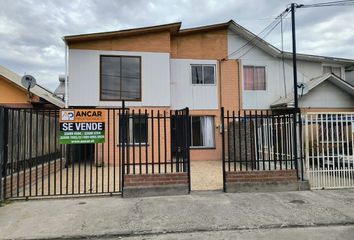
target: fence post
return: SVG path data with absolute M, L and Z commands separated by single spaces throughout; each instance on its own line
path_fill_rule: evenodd
M 121 125 L 120 129 L 122 132 L 121 140 L 120 147 L 121 145 L 122 163 L 121 169 L 122 173 L 122 187 L 121 192 L 122 190 L 122 195 L 123 197 L 124 186 L 125 168 L 125 142 L 126 138 L 125 133 L 126 135 L 125 118 L 125 101 L 122 101 L 122 113 L 121 117 L 119 117 L 121 120 Z
M 6 108 L 0 108 L 0 201 L 4 200 L 6 197 L 6 188 L 5 183 L 6 185 L 6 180 L 2 181 L 3 177 L 6 178 L 6 169 L 8 154 L 8 109 Z
M 299 152 L 300 152 L 299 157 L 301 171 L 300 177 L 301 175 L 301 181 L 304 181 L 304 172 L 303 155 L 303 145 L 302 128 L 302 122 L 301 109 L 299 108 L 298 116 L 299 132 L 298 139 L 299 149 L 300 147 Z
M 221 107 L 221 124 L 222 142 L 222 161 L 223 179 L 223 190 L 225 193 L 226 189 L 225 182 L 226 178 L 225 174 L 225 137 L 224 120 L 224 107 Z
M 186 149 L 185 150 L 187 153 L 188 174 L 189 188 L 189 192 L 191 192 L 191 172 L 190 155 L 190 144 L 191 138 L 190 121 L 189 113 L 189 109 L 188 106 L 185 110 L 185 135 L 186 139 L 185 140 L 185 145 Z

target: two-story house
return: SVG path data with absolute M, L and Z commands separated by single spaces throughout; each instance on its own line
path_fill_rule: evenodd
M 181 23 L 177 23 L 126 30 L 68 36 L 63 38 L 67 46 L 67 72 L 66 103 L 68 107 L 107 107 L 120 108 L 124 99 L 127 107 L 163 110 L 172 110 L 189 107 L 191 116 L 191 160 L 221 160 L 220 112 L 221 106 L 227 110 L 258 109 L 268 109 L 272 107 L 290 107 L 293 100 L 293 94 L 291 54 L 283 52 L 253 34 L 231 20 L 225 23 L 186 29 L 181 29 Z M 346 79 L 345 69 L 349 77 L 349 70 L 354 64 L 354 60 L 298 54 L 298 69 L 299 81 L 308 85 L 309 91 L 302 98 L 307 100 L 299 106 L 317 108 L 354 108 L 354 95 L 353 86 Z M 325 96 L 328 101 L 318 100 Z

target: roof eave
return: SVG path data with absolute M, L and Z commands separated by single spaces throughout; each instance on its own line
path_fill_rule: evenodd
M 63 40 L 68 43 L 84 41 L 96 40 L 101 39 L 107 39 L 119 36 L 120 37 L 132 36 L 141 34 L 152 33 L 160 32 L 164 31 L 168 31 L 172 34 L 177 33 L 179 30 L 181 26 L 181 22 L 175 22 L 177 23 L 173 23 L 153 26 L 147 27 L 136 28 L 116 31 L 103 32 L 95 33 L 84 34 L 74 35 L 63 36 Z

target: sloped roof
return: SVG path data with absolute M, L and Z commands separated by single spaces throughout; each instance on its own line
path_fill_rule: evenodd
M 69 43 L 92 40 L 105 39 L 116 37 L 123 37 L 141 34 L 165 31 L 170 31 L 171 35 L 179 34 L 183 35 L 184 34 L 209 31 L 217 29 L 227 28 L 243 37 L 248 41 L 251 41 L 251 46 L 255 45 L 272 56 L 277 57 L 281 57 L 282 53 L 285 59 L 292 59 L 292 52 L 283 52 L 279 49 L 237 23 L 233 20 L 228 20 L 230 21 L 219 23 L 190 28 L 181 29 L 182 22 L 178 22 L 152 26 L 114 31 L 85 34 L 73 35 L 64 36 L 63 40 Z M 340 63 L 345 64 L 348 66 L 354 65 L 354 60 L 352 59 L 340 58 L 306 54 L 297 53 L 297 60 L 317 61 L 331 63 Z
M 314 88 L 315 88 L 325 81 L 329 81 L 335 85 L 339 88 L 351 95 L 354 96 L 354 86 L 332 73 L 326 73 L 321 76 L 314 78 L 312 78 L 308 83 L 307 81 L 308 89 L 309 89 L 307 93 L 302 96 L 308 95 Z M 278 100 L 271 104 L 272 109 L 273 108 L 278 107 L 289 107 L 293 106 L 294 102 L 294 95 L 295 94 L 291 93 L 286 96 L 288 97 L 278 99 Z
M 159 25 L 137 28 L 120 30 L 116 31 L 93 33 L 86 34 L 72 35 L 64 36 L 63 40 L 69 43 L 82 41 L 93 40 L 102 39 L 106 39 L 114 37 L 123 37 L 141 34 L 158 32 L 165 31 L 170 31 L 171 34 L 174 34 L 178 32 L 181 26 L 181 22 L 174 22 L 176 23 L 171 23 L 160 25 Z
M 36 84 L 36 86 L 31 89 L 31 92 L 56 106 L 60 107 L 64 107 L 64 105 L 65 105 L 63 100 L 57 97 L 49 90 L 45 88 L 38 84 Z M 21 85 L 21 76 L 2 66 L 0 66 L 0 76 L 2 76 L 19 87 L 26 91 L 27 91 L 27 89 Z
M 248 41 L 251 41 L 251 46 L 255 45 L 261 49 L 274 57 L 281 57 L 283 53 L 285 59 L 292 59 L 292 52 L 285 52 L 287 51 L 282 52 L 281 50 L 276 47 L 245 28 L 235 22 L 236 21 L 231 20 L 227 23 L 229 23 L 229 29 L 237 33 Z M 354 59 L 339 58 L 333 57 L 305 54 L 297 53 L 296 55 L 298 60 L 305 60 L 309 61 L 335 63 L 341 63 L 349 65 L 354 65 Z

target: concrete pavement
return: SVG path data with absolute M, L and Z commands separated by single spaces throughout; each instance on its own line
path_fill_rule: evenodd
M 222 239 L 229 240 L 273 240 L 277 239 L 296 240 L 353 240 L 354 232 L 354 226 L 328 226 L 324 227 L 306 227 L 292 228 L 262 229 L 240 230 L 231 230 L 209 231 L 202 232 L 162 234 L 143 236 L 120 237 L 104 239 L 109 240 L 178 240 L 201 240 L 199 239 L 208 240 Z
M 348 235 L 353 236 L 354 216 L 354 189 L 345 190 L 307 191 L 300 192 L 227 194 L 215 191 L 207 192 L 194 192 L 190 195 L 184 196 L 142 198 L 136 199 L 123 199 L 118 196 L 108 197 L 95 197 L 81 198 L 17 201 L 0 208 L 0 239 L 35 239 L 66 238 L 139 237 L 144 236 L 144 239 L 155 239 L 148 237 L 154 234 L 199 234 L 203 233 L 224 234 L 242 233 L 242 231 L 269 230 L 269 234 L 280 229 L 289 229 L 314 227 L 323 229 L 335 228 L 338 233 L 345 230 Z

